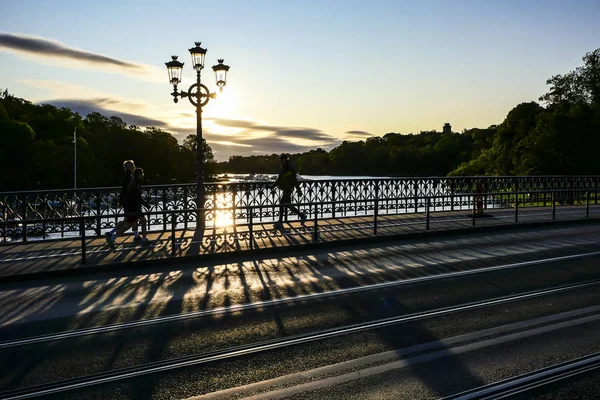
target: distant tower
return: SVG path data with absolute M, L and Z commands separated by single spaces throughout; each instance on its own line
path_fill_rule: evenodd
M 445 123 L 443 127 L 443 132 L 444 134 L 448 133 L 448 134 L 452 133 L 452 129 L 450 123 Z

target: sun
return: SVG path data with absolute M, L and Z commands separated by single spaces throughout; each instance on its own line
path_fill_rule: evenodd
M 233 118 L 237 113 L 238 98 L 234 88 L 230 88 L 226 86 L 223 90 L 223 92 L 217 92 L 216 98 L 212 99 L 207 107 L 211 117 L 220 118 Z

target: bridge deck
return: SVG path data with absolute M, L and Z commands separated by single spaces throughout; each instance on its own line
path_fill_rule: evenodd
M 234 253 L 250 249 L 248 226 L 231 226 L 206 230 L 203 238 L 195 238 L 193 230 L 176 232 L 176 253 L 172 255 L 172 241 L 171 232 L 153 233 L 148 236 L 155 243 L 151 246 L 142 246 L 132 241 L 132 236 L 128 235 L 118 239 L 115 249 L 110 249 L 103 238 L 90 238 L 86 240 L 86 265 L 81 264 L 81 239 L 49 241 L 33 241 L 25 243 L 5 243 L 0 246 L 0 277 L 49 271 L 65 270 L 102 265 L 117 264 L 147 260 L 157 260 L 190 255 L 204 255 L 220 253 Z M 252 248 L 290 247 L 313 243 L 314 221 L 307 221 L 305 226 L 291 219 L 282 231 L 274 229 L 272 222 L 253 225 Z M 373 228 L 373 216 L 324 219 L 318 221 L 319 242 L 331 242 L 348 239 L 357 239 L 375 236 Z M 426 231 L 426 213 L 378 216 L 377 236 L 399 235 Z M 431 213 L 429 231 L 438 231 L 473 228 L 471 211 L 459 211 Z M 515 209 L 487 209 L 484 218 L 476 218 L 476 227 L 484 227 L 515 224 Z M 552 207 L 519 208 L 518 223 L 524 223 L 552 221 Z M 586 205 L 556 206 L 556 220 L 575 220 L 586 219 Z M 600 217 L 600 205 L 590 205 L 589 218 Z

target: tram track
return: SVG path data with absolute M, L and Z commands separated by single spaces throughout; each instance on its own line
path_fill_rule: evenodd
M 216 362 L 285 348 L 362 332 L 379 329 L 426 319 L 438 317 L 542 297 L 600 286 L 600 280 L 593 280 L 588 282 L 566 285 L 491 299 L 405 315 L 398 317 L 387 318 L 335 328 L 239 346 L 213 352 L 197 354 L 129 367 L 45 384 L 7 391 L 0 392 L 0 399 L 7 400 L 19 400 L 60 393 L 110 383 L 131 379 L 151 374 L 155 374 L 183 368 Z
M 83 337 L 87 336 L 117 332 L 125 330 L 188 320 L 226 315 L 247 311 L 265 309 L 271 307 L 290 305 L 311 301 L 329 299 L 337 297 L 402 287 L 424 283 L 514 269 L 530 267 L 538 265 L 568 261 L 600 256 L 600 251 L 597 251 L 519 262 L 438 274 L 367 285 L 359 286 L 303 295 L 243 304 L 237 304 L 225 307 L 219 307 L 211 309 L 164 316 L 86 328 L 0 342 L 0 350 L 17 347 Z
M 309 287 L 291 291 L 278 290 L 275 299 L 249 302 L 243 300 L 266 298 L 255 294 L 238 298 L 237 304 L 207 309 L 208 303 L 199 311 L 172 314 L 154 318 L 139 319 L 143 313 L 132 313 L 131 321 L 88 327 L 92 321 L 107 322 L 123 312 L 99 309 L 98 319 L 93 313 L 80 319 L 46 320 L 33 321 L 21 326 L 48 333 L 37 336 L 22 337 L 19 324 L 4 332 L 5 341 L 0 342 L 0 349 L 7 363 L 2 374 L 6 377 L 0 384 L 0 399 L 14 399 L 44 396 L 67 398 L 72 395 L 96 393 L 155 380 L 172 382 L 175 377 L 209 373 L 214 377 L 245 360 L 268 360 L 272 368 L 288 373 L 295 371 L 287 365 L 281 366 L 276 358 L 288 353 L 301 354 L 322 349 L 321 364 L 308 363 L 313 366 L 335 363 L 336 354 L 329 354 L 328 346 L 350 341 L 356 346 L 364 338 L 389 337 L 381 331 L 407 331 L 409 344 L 428 338 L 424 325 L 453 324 L 453 313 L 462 313 L 456 320 L 479 318 L 487 313 L 485 307 L 494 307 L 499 317 L 468 326 L 436 328 L 437 337 L 446 338 L 458 332 L 471 332 L 513 320 L 523 321 L 536 315 L 550 316 L 556 313 L 596 304 L 595 287 L 600 284 L 599 274 L 596 262 L 600 255 L 591 244 L 592 237 L 563 236 L 570 245 L 557 248 L 552 243 L 536 246 L 533 239 L 522 235 L 513 239 L 524 251 L 502 255 L 493 248 L 484 250 L 484 258 L 460 260 L 467 254 L 458 253 L 453 262 L 425 256 L 430 268 L 417 271 L 412 254 L 420 250 L 409 245 L 407 249 L 373 254 L 395 273 L 385 275 L 387 282 L 354 286 L 369 279 L 336 280 L 336 285 L 318 285 L 324 288 L 343 288 L 314 293 L 306 291 Z M 539 310 L 514 318 L 508 317 L 506 303 L 530 300 Z M 356 261 L 343 252 L 336 264 L 348 261 L 350 270 L 368 255 L 360 255 Z M 176 398 L 215 391 L 197 387 Z M 367 355 L 366 349 L 355 351 L 349 348 L 347 357 Z M 210 305 L 229 304 L 213 294 Z M 84 328 L 52 332 L 57 327 L 78 326 Z M 29 360 L 19 361 L 20 351 L 33 355 Z M 8 375 L 11 364 L 25 372 Z M 406 260 L 407 265 L 395 264 L 393 255 Z M 542 300 L 554 295 L 571 301 Z M 460 239 L 452 244 L 459 251 L 464 245 Z M 285 328 L 283 332 L 274 332 L 275 322 Z M 101 336 L 92 340 L 77 340 L 91 336 Z M 428 254 L 441 249 L 429 246 Z M 433 319 L 419 324 L 414 329 L 415 321 Z M 184 308 L 177 306 L 171 309 L 179 313 Z M 246 281 L 245 287 L 251 287 L 253 281 Z M 564 244 L 557 233 L 557 244 Z M 432 293 L 436 300 L 426 300 Z M 470 251 L 477 247 L 470 243 Z
M 508 398 L 518 395 L 522 395 L 531 391 L 566 380 L 577 378 L 581 375 L 600 369 L 600 351 L 592 354 L 565 362 L 555 364 L 551 366 L 503 380 L 445 397 L 440 400 L 495 400 Z

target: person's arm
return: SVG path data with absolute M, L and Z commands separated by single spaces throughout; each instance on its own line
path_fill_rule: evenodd
M 121 189 L 118 201 L 118 205 L 119 204 L 124 207 L 125 205 L 125 199 L 127 195 L 128 188 L 129 182 L 126 182 L 126 181 L 125 177 L 121 177 Z
M 141 186 L 139 189 L 139 195 L 140 201 L 143 206 L 147 208 L 150 208 L 150 204 L 145 200 L 141 194 Z
M 277 179 L 275 181 L 271 186 L 271 190 L 274 190 L 278 185 L 280 181 L 282 174 L 279 174 Z
M 138 202 L 137 191 L 135 186 L 135 182 L 130 182 L 127 188 L 127 192 L 126 196 L 127 206 L 130 211 L 132 211 L 136 209 Z
M 294 171 L 294 175 L 293 177 L 294 181 L 294 185 L 296 189 L 298 196 L 302 196 L 302 192 L 300 187 L 299 182 L 297 178 L 297 173 L 298 172 Z
M 142 198 L 141 188 L 136 181 L 132 181 L 129 186 L 128 193 L 130 200 L 131 204 L 130 205 L 132 209 L 137 210 L 138 206 L 144 206 L 148 207 L 146 201 Z

